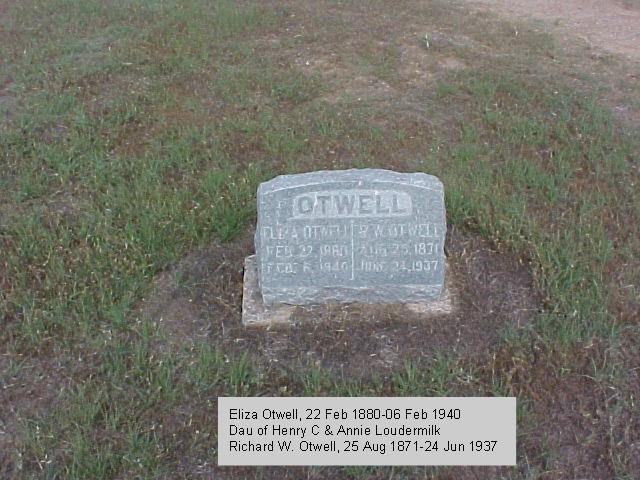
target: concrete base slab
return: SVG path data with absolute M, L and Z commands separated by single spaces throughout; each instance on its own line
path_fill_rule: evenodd
M 267 305 L 263 303 L 261 292 L 258 283 L 257 261 L 255 254 L 245 258 L 242 309 L 242 323 L 246 326 L 267 326 L 273 324 L 281 324 L 292 323 L 291 318 L 296 306 L 284 304 Z M 453 300 L 454 294 L 450 284 L 451 280 L 445 276 L 445 283 L 440 299 L 422 303 L 410 303 L 402 304 L 410 311 L 423 317 L 430 317 L 451 314 L 455 308 Z M 308 310 L 314 306 L 307 306 Z
M 413 312 L 421 315 L 430 316 L 448 314 L 452 313 L 454 308 L 453 301 L 454 294 L 451 285 L 451 275 L 445 275 L 445 282 L 440 296 L 438 299 L 422 303 L 409 303 L 405 304 L 408 309 Z M 448 263 L 445 259 L 445 274 L 449 268 Z
M 242 309 L 242 322 L 245 326 L 262 325 L 268 325 L 276 323 L 285 323 L 289 322 L 291 315 L 296 307 L 283 304 L 267 306 L 263 303 L 261 292 L 258 283 L 258 277 L 256 256 L 252 255 L 245 258 Z

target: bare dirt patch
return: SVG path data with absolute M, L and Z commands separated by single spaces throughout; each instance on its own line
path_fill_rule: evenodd
M 532 56 L 548 60 L 534 67 L 542 75 L 559 73 L 581 88 L 594 88 L 587 79 L 591 77 L 606 85 L 607 90 L 598 92 L 601 101 L 612 108 L 617 117 L 636 125 L 640 122 L 640 114 L 634 99 L 638 86 L 638 77 L 632 65 L 622 65 L 613 58 L 619 56 L 635 63 L 640 60 L 640 10 L 624 2 L 604 2 L 573 0 L 567 3 L 544 0 L 508 2 L 504 0 L 470 0 L 453 5 L 436 2 L 394 2 L 393 12 L 378 8 L 372 16 L 373 7 L 362 4 L 341 5 L 330 2 L 290 2 L 291 15 L 287 20 L 284 36 L 274 43 L 273 38 L 256 40 L 262 50 L 286 64 L 294 65 L 305 73 L 318 75 L 326 86 L 322 99 L 332 104 L 352 105 L 361 100 L 409 117 L 425 97 L 433 93 L 439 82 L 448 82 L 453 72 L 482 68 L 496 68 L 496 63 L 521 63 L 524 70 L 531 68 Z M 589 72 L 584 77 L 577 72 Z M 440 116 L 444 112 L 429 112 Z
M 159 275 L 155 282 L 153 292 L 138 306 L 137 318 L 149 318 L 164 326 L 173 342 L 187 345 L 198 339 L 214 343 L 226 353 L 250 353 L 258 363 L 268 365 L 277 364 L 288 370 L 311 364 L 356 379 L 369 377 L 372 371 L 390 371 L 399 367 L 408 359 L 430 358 L 439 352 L 462 354 L 480 354 L 497 343 L 504 328 L 525 326 L 537 311 L 539 300 L 526 267 L 515 258 L 495 251 L 477 236 L 451 229 L 448 234 L 447 247 L 450 268 L 448 274 L 455 296 L 453 313 L 429 319 L 411 312 L 404 305 L 333 305 L 309 308 L 298 307 L 293 313 L 291 325 L 262 328 L 246 328 L 241 325 L 242 266 L 244 257 L 252 253 L 252 239 L 249 231 L 240 241 L 223 245 L 214 244 L 190 254 L 170 270 Z
M 434 26 L 440 17 L 449 14 L 437 4 L 419 5 L 402 2 L 392 12 L 365 3 L 345 5 L 328 2 L 289 2 L 290 14 L 286 22 L 285 34 L 277 39 L 271 37 L 257 40 L 262 50 L 277 58 L 279 62 L 298 67 L 302 72 L 319 76 L 327 87 L 321 99 L 333 104 L 360 100 L 393 105 L 407 94 L 407 89 L 433 89 L 435 81 L 451 71 L 467 67 L 465 62 L 456 58 L 455 49 L 478 44 L 469 37 L 459 32 L 452 35 L 447 26 Z M 439 18 L 429 18 L 433 14 Z
M 18 473 L 21 469 L 20 438 L 27 419 L 32 419 L 40 415 L 46 415 L 62 392 L 70 388 L 72 381 L 68 373 L 68 365 L 60 361 L 42 361 L 38 359 L 26 359 L 19 355 L 5 353 L 0 355 L 0 405 L 4 406 L 0 410 L 0 478 L 7 479 L 18 478 Z
M 612 2 L 593 0 L 566 0 L 561 2 L 550 0 L 471 0 L 469 2 L 488 7 L 509 18 L 520 18 L 537 19 L 549 22 L 558 27 L 558 33 L 564 33 L 565 41 L 572 42 L 571 37 L 581 39 L 594 48 L 621 55 L 636 60 L 640 60 L 640 9 L 636 0 L 625 0 Z

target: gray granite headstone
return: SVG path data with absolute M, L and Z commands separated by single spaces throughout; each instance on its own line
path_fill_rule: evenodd
M 446 229 L 443 185 L 437 177 L 421 173 L 400 173 L 379 169 L 321 171 L 276 177 L 258 187 L 258 219 L 255 241 L 259 288 L 265 305 L 284 304 L 303 305 L 335 302 L 390 303 L 430 302 L 439 298 L 443 287 L 445 260 L 443 250 Z

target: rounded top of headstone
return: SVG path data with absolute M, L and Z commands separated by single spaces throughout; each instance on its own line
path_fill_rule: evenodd
M 390 170 L 368 168 L 370 169 L 324 170 L 294 174 L 280 175 L 259 185 L 258 194 L 262 195 L 289 188 L 333 182 L 355 182 L 355 186 L 359 182 L 386 182 L 409 185 L 442 192 L 444 187 L 438 177 L 421 172 L 407 173 L 394 172 Z

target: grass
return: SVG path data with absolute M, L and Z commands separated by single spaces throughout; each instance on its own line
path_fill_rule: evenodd
M 634 146 L 614 133 L 610 114 L 593 104 L 591 99 L 580 98 L 568 91 L 558 91 L 557 87 L 533 93 L 511 77 L 492 77 L 468 80 L 460 96 L 471 92 L 470 102 L 482 131 L 483 148 L 478 146 L 479 135 L 468 127 L 462 130 L 461 144 L 455 145 L 451 154 L 466 174 L 462 180 L 457 171 L 449 175 L 448 207 L 454 221 L 470 221 L 488 237 L 511 248 L 528 251 L 540 272 L 537 278 L 540 287 L 551 299 L 556 309 L 541 319 L 541 330 L 553 337 L 569 342 L 596 334 L 606 335 L 611 325 L 605 292 L 609 289 L 603 272 L 613 253 L 613 246 L 603 216 L 609 206 L 624 201 L 614 183 L 627 170 Z M 517 101 L 542 104 L 543 112 L 520 112 Z M 572 182 L 581 182 L 587 178 L 598 187 L 577 191 L 571 188 Z M 588 113 L 577 116 L 576 122 L 566 123 L 575 108 Z M 561 220 L 549 219 L 549 210 L 539 210 L 542 204 Z M 476 184 L 472 191 L 465 188 L 473 177 Z M 590 136 L 587 142 L 580 141 L 584 134 Z M 530 103 L 524 103 L 522 109 L 528 109 Z M 635 204 L 637 198 L 626 199 Z
M 394 389 L 397 396 L 450 396 L 451 392 L 450 388 L 456 375 L 456 360 L 453 358 L 447 358 L 441 352 L 433 360 L 425 365 L 416 364 L 410 361 L 405 362 L 403 370 L 395 374 L 393 380 Z
M 302 2 L 279 5 L 224 1 L 46 2 L 34 0 L 6 6 L 0 42 L 0 105 L 6 105 L 0 133 L 0 312 L 4 327 L 0 336 L 9 364 L 2 371 L 3 384 L 26 374 L 29 365 L 61 365 L 70 384 L 61 391 L 45 386 L 41 396 L 65 408 L 19 410 L 20 430 L 10 454 L 20 478 L 169 478 L 182 461 L 195 466 L 214 462 L 216 434 L 214 406 L 217 395 L 519 395 L 525 405 L 520 426 L 535 425 L 546 405 L 540 399 L 544 377 L 528 370 L 537 355 L 551 378 L 565 379 L 588 374 L 601 391 L 618 391 L 615 402 L 597 405 L 612 416 L 633 412 L 634 392 L 627 373 L 638 353 L 633 308 L 638 296 L 638 153 L 637 131 L 619 122 L 597 95 L 599 78 L 578 82 L 553 59 L 571 58 L 549 36 L 519 28 L 518 49 L 507 44 L 513 33 L 507 25 L 484 17 L 457 15 L 459 7 L 433 2 L 412 13 L 442 33 L 408 40 L 384 22 L 385 2 L 345 6 L 345 15 L 361 18 L 352 35 L 344 17 L 323 21 L 325 13 Z M 148 319 L 135 320 L 135 306 L 150 290 L 154 278 L 192 250 L 213 241 L 232 242 L 254 221 L 257 183 L 278 174 L 316 169 L 372 166 L 423 171 L 440 176 L 445 185 L 448 223 L 480 234 L 502 252 L 517 256 L 532 269 L 544 306 L 532 327 L 507 334 L 491 358 L 460 358 L 440 352 L 430 359 L 410 358 L 392 374 L 364 382 L 309 365 L 290 372 L 253 364 L 251 353 L 236 357 L 202 342 L 173 350 L 161 325 Z M 611 419 L 608 438 L 611 469 L 619 479 L 633 476 L 629 445 L 635 437 Z M 401 68 L 414 39 L 423 63 L 437 72 L 432 88 L 419 87 Z M 347 59 L 348 74 L 308 68 L 297 52 L 304 46 L 314 62 L 324 54 L 323 44 L 338 51 L 336 65 Z M 522 439 L 530 472 L 545 470 L 539 441 Z M 390 85 L 390 98 L 382 99 L 349 80 L 358 77 Z M 341 469 L 346 479 L 388 475 L 387 469 Z M 458 70 L 435 69 L 442 57 L 455 57 L 466 67 Z M 308 21 L 309 35 L 288 30 Z M 411 23 L 402 13 L 396 21 Z

